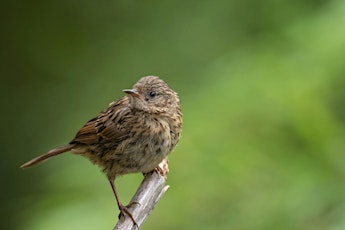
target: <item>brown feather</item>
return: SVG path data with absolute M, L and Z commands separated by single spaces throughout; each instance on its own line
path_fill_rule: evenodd
M 75 145 L 71 144 L 68 144 L 68 145 L 53 149 L 48 152 L 41 155 L 27 162 L 20 167 L 22 168 L 26 168 L 41 162 L 49 158 L 57 155 L 71 150 Z
M 112 103 L 111 103 L 107 109 L 99 113 L 98 116 L 92 119 L 83 126 L 76 135 L 74 139 L 69 144 L 80 144 L 85 145 L 100 144 L 100 142 L 107 142 L 112 141 L 113 144 L 119 142 L 125 138 L 128 134 L 128 130 L 123 126 L 118 121 L 125 111 L 130 112 L 127 108 L 129 103 L 128 97 L 124 97 Z

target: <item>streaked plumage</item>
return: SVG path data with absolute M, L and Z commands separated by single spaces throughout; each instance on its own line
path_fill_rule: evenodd
M 69 151 L 89 158 L 92 162 L 101 167 L 109 180 L 111 184 L 118 203 L 119 209 L 123 212 L 127 213 L 132 219 L 135 222 L 132 216 L 125 207 L 119 201 L 115 187 L 113 183 L 117 175 L 140 172 L 145 173 L 154 170 L 163 159 L 170 153 L 177 143 L 180 137 L 182 122 L 182 116 L 180 108 L 180 102 L 177 93 L 171 89 L 165 82 L 155 76 L 148 76 L 142 78 L 135 84 L 131 90 L 123 90 L 127 95 L 120 99 L 111 103 L 107 109 L 101 112 L 94 118 L 87 122 L 77 133 L 75 137 L 68 145 L 54 149 L 20 166 L 24 168 L 34 165 L 50 157 Z

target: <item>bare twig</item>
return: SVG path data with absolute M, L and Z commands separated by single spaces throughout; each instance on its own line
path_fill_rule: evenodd
M 114 228 L 114 230 L 135 230 L 140 228 L 161 197 L 169 187 L 169 186 L 165 184 L 168 171 L 168 162 L 165 158 L 159 165 L 158 169 L 145 175 L 145 177 L 137 191 L 130 202 L 131 206 L 127 208 L 132 214 L 137 223 L 138 226 L 135 226 L 132 220 L 125 215 L 120 218 L 118 222 Z

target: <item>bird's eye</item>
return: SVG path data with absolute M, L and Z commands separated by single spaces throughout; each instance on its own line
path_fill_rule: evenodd
M 149 96 L 152 98 L 156 96 L 158 94 L 154 91 L 150 91 L 152 92 L 149 92 Z

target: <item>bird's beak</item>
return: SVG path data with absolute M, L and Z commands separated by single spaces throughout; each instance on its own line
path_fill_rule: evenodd
M 140 94 L 139 93 L 136 89 L 126 89 L 122 91 L 125 92 L 127 94 L 137 98 L 142 99 L 142 95 Z

